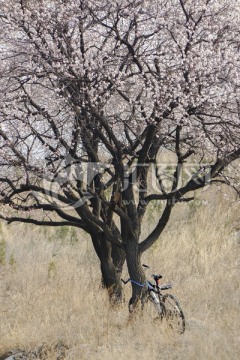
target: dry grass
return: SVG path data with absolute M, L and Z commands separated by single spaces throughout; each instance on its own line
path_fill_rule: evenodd
M 144 256 L 143 261 L 151 265 L 152 271 L 164 273 L 164 281 L 173 281 L 174 285 L 172 292 L 179 298 L 187 320 L 187 327 L 184 335 L 173 334 L 163 325 L 153 322 L 146 312 L 132 323 L 127 325 L 128 318 L 127 303 L 120 305 L 117 311 L 109 306 L 106 294 L 100 286 L 99 262 L 93 252 L 91 244 L 81 233 L 78 237 L 79 241 L 70 243 L 58 238 L 60 233 L 55 234 L 56 229 L 43 229 L 20 224 L 9 227 L 2 224 L 1 236 L 7 243 L 5 264 L 0 264 L 0 354 L 11 349 L 21 349 L 29 351 L 45 343 L 47 347 L 62 341 L 69 348 L 66 356 L 67 360 L 98 359 L 159 359 L 238 359 L 240 355 L 239 301 L 240 297 L 239 281 L 240 275 L 240 262 L 239 258 L 240 240 L 235 233 L 240 226 L 239 205 L 226 202 L 222 197 L 215 194 L 212 202 L 201 206 L 180 205 L 174 213 L 171 221 L 160 241 Z M 47 360 L 57 359 L 57 355 L 49 350 Z M 131 286 L 126 286 L 126 300 L 129 296 Z

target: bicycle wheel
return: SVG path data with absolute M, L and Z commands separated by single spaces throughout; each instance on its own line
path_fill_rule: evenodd
M 165 317 L 168 324 L 172 329 L 177 331 L 182 334 L 185 330 L 185 318 L 182 310 L 177 300 L 173 295 L 169 294 L 165 294 L 162 298 L 162 302 L 164 303 L 165 307 Z

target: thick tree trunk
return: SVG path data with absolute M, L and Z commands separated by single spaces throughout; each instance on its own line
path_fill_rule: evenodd
M 119 274 L 121 274 L 124 263 L 126 259 L 126 254 L 124 250 L 116 246 L 112 246 L 111 255 L 113 263 L 117 270 Z
M 114 264 L 113 260 L 112 255 L 116 250 L 113 250 L 110 242 L 105 239 L 103 233 L 98 235 L 92 235 L 92 241 L 96 252 L 99 258 L 102 276 L 102 282 L 103 286 L 107 288 L 109 294 L 110 302 L 115 303 L 122 301 L 122 290 L 121 279 L 120 281 L 122 266 L 124 261 L 124 257 L 122 252 L 117 252 L 122 257 L 117 260 L 117 254 L 115 254 L 116 259 Z
M 138 305 L 143 303 L 145 298 L 147 294 L 147 285 L 146 278 L 141 262 L 141 256 L 138 247 L 138 240 L 133 238 L 128 240 L 126 246 L 126 257 L 129 274 L 131 280 L 132 288 L 132 296 L 129 302 L 129 311 L 132 312 Z

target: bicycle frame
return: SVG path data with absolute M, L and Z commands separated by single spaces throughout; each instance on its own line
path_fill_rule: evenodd
M 173 294 L 163 294 L 162 292 L 163 290 L 172 289 L 172 285 L 171 283 L 160 285 L 160 280 L 162 279 L 162 275 L 158 274 L 152 274 L 155 283 L 154 284 L 150 281 L 148 279 L 146 284 L 141 284 L 131 279 L 125 280 L 121 279 L 124 284 L 127 284 L 129 281 L 142 287 L 146 287 L 147 285 L 148 294 L 145 301 L 149 300 L 153 303 L 158 312 L 158 317 L 161 319 L 165 318 L 168 324 L 171 329 L 177 329 L 178 332 L 182 334 L 185 330 L 185 318 L 182 310 L 178 301 Z M 149 268 L 146 264 L 142 266 Z M 141 305 L 144 306 L 144 303 Z

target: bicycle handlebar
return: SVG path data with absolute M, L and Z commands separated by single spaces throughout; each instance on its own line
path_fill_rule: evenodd
M 127 284 L 131 279 L 130 278 L 127 280 L 125 280 L 121 278 L 121 281 L 125 284 Z

